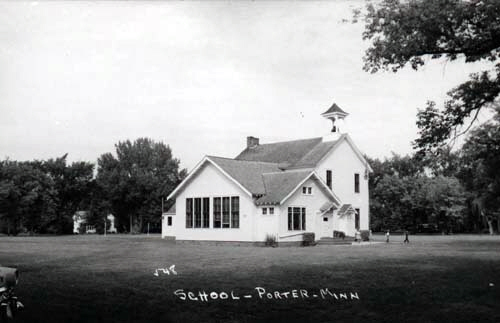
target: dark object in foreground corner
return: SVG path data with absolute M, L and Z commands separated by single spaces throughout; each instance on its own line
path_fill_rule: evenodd
M 24 307 L 23 305 L 14 294 L 14 287 L 18 284 L 19 278 L 19 274 L 18 270 L 14 268 L 4 267 L 0 267 L 0 322 L 6 322 L 10 321 L 14 319 L 18 311 Z

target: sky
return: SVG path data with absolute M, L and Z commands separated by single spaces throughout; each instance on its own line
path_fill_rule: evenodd
M 206 154 L 233 158 L 245 148 L 247 135 L 258 137 L 263 143 L 325 136 L 331 130 L 331 123 L 319 115 L 335 103 L 349 114 L 342 129 L 350 135 L 360 150 L 372 157 L 383 158 L 396 154 L 412 153 L 411 142 L 417 137 L 416 113 L 429 100 L 435 100 L 440 106 L 451 88 L 466 80 L 469 74 L 480 69 L 481 65 L 439 60 L 430 62 L 417 72 L 406 68 L 397 73 L 385 72 L 370 74 L 362 70 L 362 58 L 369 43 L 362 40 L 363 24 L 342 21 L 352 17 L 352 8 L 364 6 L 364 1 L 280 2 L 245 1 L 207 2 L 133 2 L 129 1 L 85 2 L 54 1 L 50 2 L 0 2 L 0 157 L 16 160 L 49 159 L 68 153 L 68 161 L 89 161 L 95 163 L 101 154 L 114 151 L 115 142 L 145 137 L 168 144 L 183 168 L 192 169 Z

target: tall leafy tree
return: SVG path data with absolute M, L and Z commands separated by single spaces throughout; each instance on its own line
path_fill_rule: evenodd
M 391 158 L 387 158 L 383 161 L 367 158 L 374 171 L 369 181 L 371 225 L 373 229 L 377 231 L 389 229 L 393 230 L 414 227 L 418 224 L 427 223 L 435 224 L 443 231 L 448 231 L 453 228 L 462 229 L 465 201 L 465 194 L 462 184 L 453 176 L 432 176 L 430 172 L 425 170 L 422 163 L 413 156 L 400 156 L 394 153 Z
M 498 101 L 500 90 L 500 0 L 411 0 L 407 1 L 393 0 L 384 0 L 377 4 L 370 3 L 365 18 L 366 23 L 363 38 L 371 42 L 371 46 L 367 49 L 364 59 L 364 70 L 374 73 L 382 69 L 396 72 L 408 65 L 417 70 L 430 59 L 445 58 L 449 60 L 463 59 L 465 63 L 481 61 L 488 62 L 490 66 L 480 73 L 471 74 L 469 80 L 450 90 L 443 107 L 439 109 L 436 103 L 431 101 L 417 115 L 417 125 L 419 129 L 419 136 L 414 143 L 420 154 L 439 154 L 444 145 L 449 143 L 470 129 L 480 110 L 494 106 Z
M 54 188 L 57 193 L 57 205 L 55 217 L 50 225 L 50 231 L 56 233 L 70 233 L 72 230 L 72 217 L 75 212 L 80 209 L 85 209 L 89 207 L 93 177 L 94 165 L 87 162 L 75 162 L 69 165 L 67 163 L 67 153 L 61 157 L 40 162 L 35 160 L 32 164 L 39 168 L 54 182 Z
M 493 221 L 497 222 L 497 230 L 500 231 L 500 123 L 500 108 L 492 121 L 491 120 L 471 132 L 464 145 L 462 150 L 461 167 L 459 176 L 462 181 L 471 195 L 471 211 L 474 218 L 485 221 L 491 234 L 494 230 Z
M 21 162 L 6 160 L 0 163 L 0 220 L 7 225 L 6 233 L 11 234 L 17 234 L 19 230 L 24 227 L 30 232 L 46 232 L 49 225 L 55 218 L 57 210 L 57 192 L 51 178 L 30 162 Z
M 173 157 L 170 147 L 161 142 L 156 142 L 147 138 L 140 138 L 132 142 L 128 140 L 116 144 L 116 158 L 112 153 L 103 154 L 98 160 L 98 166 L 97 183 L 105 194 L 112 210 L 117 219 L 119 229 L 126 228 L 131 231 L 142 230 L 146 222 L 156 224 L 160 223 L 161 206 L 163 197 L 167 196 L 186 175 L 186 169 L 179 169 L 180 161 Z

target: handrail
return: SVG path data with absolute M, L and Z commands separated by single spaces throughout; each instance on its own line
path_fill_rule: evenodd
M 303 233 L 299 233 L 286 236 L 281 236 L 279 237 L 280 239 L 285 238 L 296 236 L 303 235 L 307 232 L 301 232 Z

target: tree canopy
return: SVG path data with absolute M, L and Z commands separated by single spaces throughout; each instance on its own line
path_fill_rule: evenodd
M 453 141 L 459 136 L 467 132 L 476 119 L 481 109 L 488 108 L 497 105 L 500 91 L 500 0 L 478 0 L 474 1 L 456 0 L 384 0 L 378 4 L 368 4 L 365 19 L 366 24 L 363 38 L 370 41 L 371 45 L 366 51 L 364 59 L 364 70 L 374 73 L 380 70 L 389 70 L 395 72 L 408 65 L 417 70 L 429 60 L 443 58 L 450 60 L 464 59 L 465 63 L 481 61 L 489 62 L 490 67 L 479 73 L 471 74 L 469 80 L 450 90 L 442 108 L 438 109 L 435 102 L 429 101 L 426 107 L 417 113 L 417 125 L 419 129 L 419 137 L 415 140 L 414 145 L 421 155 L 439 153 L 445 145 Z
M 72 226 L 72 216 L 76 210 L 83 208 L 88 205 L 90 194 L 90 184 L 93 178 L 93 164 L 85 162 L 78 162 L 67 165 L 66 160 L 67 155 L 58 158 L 45 161 L 32 161 L 22 162 L 7 160 L 0 162 L 0 216 L 7 224 L 7 233 L 16 234 L 22 226 L 31 233 L 70 233 Z
M 186 169 L 179 169 L 180 161 L 172 156 L 170 147 L 161 142 L 156 142 L 147 138 L 139 138 L 133 142 L 126 140 L 115 145 L 116 157 L 110 153 L 103 154 L 98 160 L 97 184 L 100 186 L 99 190 L 103 193 L 103 197 L 120 224 L 120 229 L 125 226 L 130 230 L 142 230 L 144 220 L 158 224 L 160 220 L 162 198 L 168 195 L 186 175 Z

